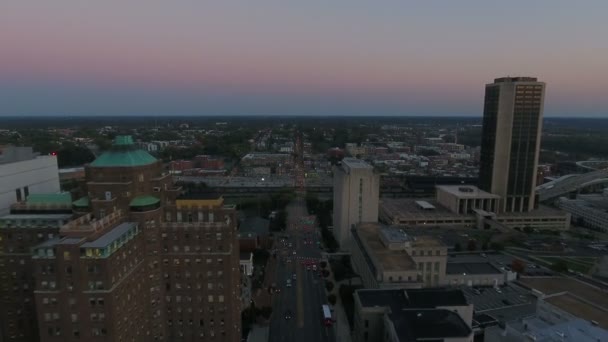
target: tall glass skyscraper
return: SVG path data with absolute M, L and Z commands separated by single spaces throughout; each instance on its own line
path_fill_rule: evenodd
M 540 145 L 545 87 L 545 83 L 537 81 L 537 78 L 527 77 L 504 77 L 495 79 L 493 84 L 486 84 L 480 164 L 479 187 L 484 190 L 501 196 L 501 201 L 498 212 L 526 212 L 535 208 L 536 169 L 537 170 Z

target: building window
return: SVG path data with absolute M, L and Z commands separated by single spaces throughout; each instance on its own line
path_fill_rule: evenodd
M 21 203 L 22 199 L 21 189 L 17 189 L 15 190 L 16 194 L 16 201 Z

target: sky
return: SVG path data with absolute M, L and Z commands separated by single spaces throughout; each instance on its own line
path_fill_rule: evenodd
M 547 83 L 545 116 L 608 117 L 608 1 L 517 0 L 503 1 L 472 0 L 416 1 L 307 0 L 303 1 L 267 0 L 246 1 L 164 0 L 45 1 L 25 0 L 1 0 L 0 5 L 0 116 L 45 115 L 315 115 L 482 116 L 484 85 L 501 76 L 534 76 Z

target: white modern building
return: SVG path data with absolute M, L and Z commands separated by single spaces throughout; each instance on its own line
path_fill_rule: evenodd
M 10 206 L 16 202 L 23 201 L 28 197 L 30 193 L 55 193 L 60 191 L 60 187 L 57 157 L 51 155 L 45 156 L 41 156 L 33 152 L 31 147 L 22 147 L 6 146 L 0 148 L 0 215 L 4 215 L 8 214 L 10 210 Z
M 608 231 L 608 213 L 605 211 L 608 206 L 608 193 L 605 191 L 603 195 L 582 195 L 575 199 L 569 199 L 565 197 L 561 197 L 557 202 L 558 207 L 572 215 L 572 219 L 577 225 L 586 227 L 595 230 L 604 232 Z
M 341 248 L 346 250 L 351 238 L 351 230 L 358 224 L 364 222 L 377 222 L 378 218 L 379 194 L 379 175 L 374 173 L 373 167 L 364 161 L 354 158 L 344 158 L 339 166 L 334 167 L 334 201 L 333 232 Z

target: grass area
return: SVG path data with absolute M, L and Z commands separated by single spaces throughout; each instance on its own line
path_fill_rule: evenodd
M 542 261 L 549 265 L 552 265 L 557 262 L 562 261 L 566 264 L 568 269 L 573 271 L 582 273 L 587 274 L 594 265 L 597 259 L 593 257 L 584 257 L 550 256 L 534 256 L 534 260 L 535 259 Z

